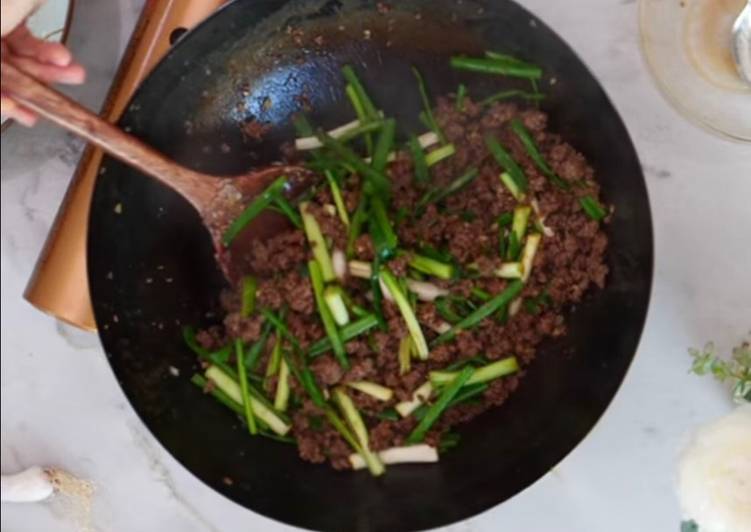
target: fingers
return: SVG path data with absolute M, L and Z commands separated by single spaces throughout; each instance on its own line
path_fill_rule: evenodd
M 0 113 L 5 117 L 13 119 L 23 125 L 29 127 L 33 126 L 36 123 L 37 119 L 36 115 L 20 106 L 18 103 L 5 95 L 0 95 Z
M 44 63 L 40 63 L 34 59 L 16 56 L 13 56 L 8 58 L 12 64 L 41 81 L 49 83 L 82 84 L 85 80 L 85 71 L 83 67 L 76 63 L 72 63 L 64 67 Z
M 40 62 L 63 67 L 70 65 L 72 61 L 72 55 L 66 47 L 60 43 L 44 41 L 33 36 L 25 25 L 22 25 L 17 28 L 4 39 L 10 51 L 15 55 L 24 57 L 33 58 Z

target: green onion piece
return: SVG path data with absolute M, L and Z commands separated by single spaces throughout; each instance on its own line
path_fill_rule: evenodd
M 529 279 L 532 269 L 535 255 L 536 255 L 542 236 L 538 233 L 528 235 L 522 255 L 522 259 L 521 259 L 523 274 L 522 279 L 525 283 Z
M 345 92 L 349 99 L 355 112 L 359 122 L 362 124 L 368 122 L 368 117 L 365 112 L 365 110 L 361 101 L 354 86 L 348 83 L 345 88 Z
M 343 421 L 336 414 L 330 407 L 326 407 L 325 412 L 327 418 L 331 424 L 363 459 L 371 472 L 374 476 L 378 476 L 384 473 L 385 469 L 383 464 L 379 457 L 368 449 L 361 446 L 355 437 Z
M 473 375 L 466 383 L 467 386 L 479 383 L 485 383 L 516 372 L 520 369 L 516 357 L 511 356 L 476 369 Z M 450 383 L 458 376 L 459 372 L 443 371 L 430 371 L 430 382 L 435 387 L 441 387 Z
M 502 75 L 530 79 L 540 79 L 542 76 L 542 69 L 538 66 L 526 63 L 522 63 L 517 60 L 510 61 L 510 60 L 483 58 L 475 58 L 459 56 L 451 57 L 450 63 L 453 68 L 480 73 Z
M 559 188 L 564 189 L 570 188 L 570 184 L 557 175 L 543 158 L 536 143 L 529 132 L 520 120 L 516 118 L 511 121 L 511 130 L 515 133 L 522 143 L 529 156 L 535 164 L 552 183 Z
M 307 209 L 309 204 L 303 201 L 300 205 L 300 212 L 302 216 L 305 232 L 312 249 L 313 255 L 319 266 L 324 281 L 327 282 L 333 281 L 336 277 L 333 267 L 333 264 L 329 253 L 320 227 L 315 217 Z
M 350 340 L 372 329 L 378 325 L 378 320 L 374 315 L 370 314 L 369 315 L 351 323 L 341 328 L 340 333 L 341 339 L 345 342 Z M 308 356 L 314 357 L 324 353 L 331 349 L 331 342 L 329 338 L 323 338 L 310 346 Z
M 523 288 L 523 282 L 520 280 L 515 280 L 510 283 L 502 292 L 492 298 L 466 317 L 461 321 L 455 324 L 447 331 L 439 336 L 433 341 L 433 345 L 438 345 L 454 338 L 458 332 L 472 327 L 491 315 L 514 299 L 520 293 Z
M 326 133 L 337 139 L 341 142 L 346 142 L 355 138 L 361 135 L 373 132 L 384 127 L 384 121 L 380 119 L 368 122 L 364 122 L 357 126 L 350 129 L 339 135 L 332 135 L 331 131 Z
M 219 402 L 226 406 L 237 414 L 244 417 L 243 406 L 236 402 L 221 389 L 215 386 L 210 389 L 209 393 Z M 285 443 L 296 444 L 296 439 L 284 436 L 265 430 L 269 425 L 259 418 L 259 429 L 258 434 L 271 439 Z M 202 374 L 194 374 L 191 379 L 192 383 L 203 390 L 206 390 L 209 382 Z M 286 422 L 277 418 L 277 429 L 283 430 Z
M 481 394 L 488 389 L 488 385 L 485 383 L 478 383 L 470 385 L 465 385 L 452 400 L 449 404 L 450 407 L 463 403 Z
M 425 153 L 419 141 L 416 136 L 410 135 L 408 142 L 408 146 L 412 155 L 413 167 L 413 171 L 416 182 L 425 184 L 429 179 L 429 171 L 425 156 Z
M 210 352 L 199 345 L 195 338 L 195 328 L 187 326 L 182 330 L 184 340 L 186 344 L 199 357 L 215 365 L 220 367 L 229 374 L 234 374 L 234 370 L 227 363 L 230 354 L 231 354 L 233 346 L 230 344 L 215 352 Z
M 416 270 L 441 279 L 447 280 L 452 278 L 454 274 L 454 269 L 453 265 L 444 263 L 431 258 L 412 253 L 409 257 L 409 265 Z
M 521 168 L 506 149 L 502 147 L 500 143 L 490 135 L 486 135 L 485 140 L 487 148 L 496 160 L 505 170 L 511 177 L 519 191 L 526 192 L 528 184 L 526 176 Z
M 324 173 L 327 180 L 336 207 L 339 218 L 345 226 L 349 226 L 350 222 L 348 212 L 344 203 L 340 188 L 331 171 L 327 169 Z
M 486 291 L 478 287 L 473 287 L 471 290 L 471 294 L 478 299 L 483 302 L 485 302 L 491 299 L 491 295 Z
M 521 243 L 516 233 L 512 231 L 509 235 L 509 241 L 506 256 L 507 260 L 512 261 L 516 261 L 519 257 L 521 250 Z
M 250 434 L 253 435 L 257 434 L 257 426 L 251 403 L 248 389 L 249 387 L 247 376 L 247 370 L 245 365 L 243 344 L 242 340 L 237 339 L 235 342 L 235 353 L 238 377 L 239 379 L 245 416 L 248 426 Z
M 279 370 L 282 354 L 282 342 L 281 333 L 277 330 L 273 349 L 268 361 L 267 365 L 266 374 L 265 372 L 266 377 L 270 377 L 277 374 Z
M 530 206 L 517 206 L 514 210 L 512 225 L 512 233 L 515 234 L 520 243 L 523 239 L 527 230 L 529 218 L 532 210 Z
M 423 441 L 427 432 L 430 428 L 437 420 L 448 406 L 451 401 L 458 392 L 472 376 L 475 370 L 470 367 L 466 367 L 459 373 L 449 385 L 445 387 L 434 404 L 429 409 L 409 436 L 406 441 L 407 444 L 415 444 Z
M 466 96 L 467 92 L 467 87 L 463 84 L 461 82 L 458 86 L 456 96 L 456 110 L 460 112 L 464 112 L 464 100 Z
M 599 221 L 607 216 L 607 212 L 595 198 L 589 195 L 587 195 L 579 198 L 579 203 L 587 215 L 594 220 Z
M 286 198 L 280 193 L 276 193 L 274 198 L 274 202 L 279 209 L 290 221 L 297 229 L 302 229 L 302 221 L 299 214 L 292 206 Z
M 332 408 L 326 405 L 324 409 L 325 414 L 330 423 L 355 450 L 359 452 L 361 451 L 361 446 L 355 436 L 340 417 L 334 412 Z
M 308 266 L 316 302 L 323 325 L 330 340 L 335 356 L 342 368 L 349 369 L 349 363 L 347 356 L 333 317 L 330 312 L 325 300 L 324 291 L 324 282 L 319 264 L 315 261 L 309 261 Z
M 377 419 L 388 421 L 397 421 L 401 419 L 399 413 L 395 409 L 391 408 L 374 414 Z
M 244 417 L 244 412 L 243 407 L 221 389 L 217 387 L 208 387 L 209 381 L 202 374 L 194 374 L 191 379 L 191 382 L 203 390 L 209 390 L 209 393 L 220 402 L 232 410 L 237 414 Z
M 511 225 L 512 225 L 513 219 L 513 213 L 509 212 L 507 212 L 500 215 L 497 221 L 497 224 L 501 227 L 507 227 Z
M 356 173 L 363 177 L 379 194 L 386 194 L 389 192 L 390 184 L 384 173 L 377 170 L 369 165 L 352 150 L 339 140 L 332 138 L 324 132 L 319 132 L 318 136 L 323 145 L 329 149 Z
M 375 317 L 377 318 L 379 327 L 383 330 L 387 330 L 387 325 L 384 316 L 382 303 L 383 297 L 380 274 L 381 268 L 381 257 L 377 255 L 373 264 L 370 279 L 369 281 L 373 298 L 373 308 Z
M 278 316 L 272 311 L 268 309 L 261 309 L 261 313 L 267 321 L 271 322 L 280 334 L 284 336 L 296 349 L 300 350 L 300 345 L 298 340 L 291 332 L 285 324 L 283 319 Z
M 475 179 L 479 174 L 478 168 L 470 168 L 463 174 L 454 180 L 445 189 L 431 190 L 423 197 L 418 204 L 418 208 L 421 208 L 430 203 L 435 203 L 441 201 L 446 197 L 460 190 L 465 187 Z
M 436 310 L 441 317 L 441 318 L 451 324 L 457 323 L 464 318 L 456 312 L 453 306 L 451 298 L 447 297 L 441 297 L 436 299 L 434 303 Z
M 331 315 L 338 326 L 343 326 L 348 324 L 350 319 L 348 311 L 344 301 L 342 288 L 335 285 L 325 287 L 323 296 Z
M 386 212 L 386 208 L 382 200 L 377 196 L 371 197 L 371 212 L 373 224 L 371 230 L 373 241 L 377 254 L 383 259 L 390 258 L 395 253 L 395 249 L 398 243 L 398 239 Z
M 480 101 L 478 105 L 487 106 L 495 102 L 515 98 L 520 98 L 524 100 L 538 102 L 545 99 L 544 94 L 535 93 L 531 93 L 521 90 L 514 89 L 510 90 L 506 90 L 498 92 Z
M 358 121 L 362 124 L 368 123 L 370 119 L 366 113 L 363 105 L 354 86 L 348 83 L 345 88 L 345 92 L 347 95 L 358 118 Z M 365 140 L 366 149 L 368 154 L 372 153 L 373 148 L 372 137 L 370 133 L 366 133 Z
M 326 406 L 326 401 L 316 381 L 314 376 L 310 370 L 304 359 L 298 364 L 293 354 L 283 351 L 283 358 L 287 363 L 290 370 L 296 379 L 302 386 L 311 398 L 315 405 L 322 408 Z
M 290 391 L 289 384 L 289 367 L 286 362 L 287 361 L 282 360 L 280 366 L 276 392 L 275 395 L 274 408 L 282 412 L 286 411 L 288 404 Z
M 407 335 L 403 337 L 400 341 L 398 353 L 399 364 L 400 368 L 399 373 L 400 375 L 404 375 L 410 371 L 411 367 L 411 337 Z
M 347 240 L 346 253 L 347 257 L 351 257 L 354 253 L 355 244 L 361 233 L 362 225 L 366 220 L 368 215 L 367 202 L 368 197 L 362 190 L 361 193 L 358 204 L 352 219 L 349 229 Z
M 378 112 L 372 101 L 368 95 L 353 68 L 349 65 L 344 65 L 341 70 L 343 76 L 354 91 L 366 117 L 370 120 L 375 120 L 379 118 Z
M 498 60 L 518 64 L 529 65 L 532 63 L 528 63 L 512 55 L 495 51 L 487 50 L 484 55 L 490 59 Z
M 342 387 L 336 387 L 333 391 L 333 396 L 334 400 L 339 407 L 345 419 L 352 430 L 361 446 L 365 447 L 369 444 L 368 432 L 366 427 L 352 400 L 346 393 Z
M 445 159 L 455 154 L 456 150 L 454 144 L 446 144 L 430 152 L 425 155 L 425 160 L 428 167 L 432 166 Z
M 406 417 L 409 415 L 423 404 L 427 402 L 433 391 L 431 383 L 428 380 L 414 391 L 410 400 L 401 402 L 394 406 L 395 408 L 402 417 Z
M 517 201 L 523 201 L 525 196 L 523 192 L 508 172 L 502 172 L 499 177 L 501 181 L 506 187 L 512 195 Z
M 249 371 L 254 371 L 266 345 L 273 326 L 273 324 L 267 321 L 264 325 L 261 336 L 256 342 L 252 344 L 245 357 L 246 367 Z
M 346 385 L 381 401 L 389 401 L 393 396 L 393 390 L 379 384 L 367 381 L 357 381 L 346 383 Z
M 246 276 L 243 278 L 242 291 L 242 297 L 241 316 L 247 318 L 254 312 L 255 308 L 257 281 L 255 277 L 251 276 Z
M 413 66 L 412 70 L 417 80 L 418 88 L 422 101 L 424 109 L 424 115 L 427 127 L 437 134 L 442 143 L 446 143 L 447 141 L 445 136 L 434 117 L 430 100 L 424 80 L 419 70 Z
M 425 360 L 428 358 L 429 352 L 428 346 L 416 316 L 399 284 L 398 280 L 386 266 L 381 269 L 380 277 L 391 294 L 401 313 L 404 319 L 411 337 L 420 359 Z
M 488 385 L 484 383 L 476 383 L 478 384 L 465 385 L 448 404 L 447 409 L 466 402 L 475 397 L 487 391 Z M 423 404 L 413 412 L 413 417 L 420 422 L 429 410 L 429 405 Z
M 394 118 L 390 118 L 385 120 L 374 149 L 371 165 L 376 171 L 383 172 L 386 168 L 389 154 L 394 143 L 396 126 Z
M 336 387 L 333 392 L 334 399 L 341 411 L 345 419 L 354 433 L 361 449 L 359 453 L 365 461 L 369 469 L 374 476 L 380 476 L 385 470 L 383 464 L 375 453 L 369 450 L 369 441 L 367 429 L 360 414 L 352 401 L 342 387 Z
M 497 277 L 508 279 L 512 279 L 521 278 L 524 272 L 523 267 L 521 262 L 511 262 L 509 263 L 504 263 L 498 268 L 494 272 Z
M 282 192 L 287 180 L 286 176 L 282 176 L 277 179 L 249 204 L 247 208 L 236 218 L 224 233 L 222 239 L 224 245 L 229 246 L 232 242 L 243 229 L 264 210 L 269 207 L 276 197 L 276 195 Z

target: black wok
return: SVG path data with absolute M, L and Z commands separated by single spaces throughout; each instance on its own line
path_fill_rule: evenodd
M 487 49 L 509 52 L 542 65 L 546 71 L 544 109 L 550 113 L 551 127 L 584 153 L 595 168 L 606 200 L 617 207 L 609 228 L 608 285 L 571 311 L 568 337 L 544 344 L 517 393 L 503 406 L 461 428 L 462 442 L 436 465 L 391 467 L 383 478 L 374 479 L 366 472 L 339 472 L 300 461 L 293 446 L 249 437 L 231 413 L 188 382 L 197 364 L 180 339 L 183 324 L 207 325 L 221 320 L 217 297 L 225 282 L 213 259 L 211 242 L 194 210 L 171 190 L 113 160 L 105 160 L 92 202 L 87 267 L 101 341 L 121 386 L 143 421 L 175 458 L 207 484 L 247 508 L 283 522 L 311 529 L 381 531 L 425 529 L 464 519 L 508 499 L 545 474 L 583 439 L 612 400 L 634 355 L 646 315 L 652 275 L 652 229 L 647 195 L 640 165 L 626 129 L 605 93 L 573 51 L 542 23 L 511 1 L 398 1 L 388 15 L 378 13 L 374 1 L 236 1 L 184 36 L 141 86 L 120 125 L 184 165 L 217 175 L 238 174 L 279 159 L 279 143 L 293 137 L 289 116 L 309 104 L 314 121 L 329 128 L 353 119 L 339 74 L 340 64 L 354 64 L 377 102 L 406 129 L 418 128 L 419 95 L 409 66 L 419 66 L 433 95 L 448 93 L 464 80 L 472 95 L 481 96 L 516 85 L 507 79 L 453 72 L 447 58 L 456 52 L 478 54 Z M 242 124 L 252 117 L 273 127 L 261 142 L 242 134 Z

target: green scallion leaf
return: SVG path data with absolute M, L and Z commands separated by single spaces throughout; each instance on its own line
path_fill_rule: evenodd
M 414 444 L 422 442 L 431 426 L 437 421 L 452 400 L 473 374 L 475 370 L 470 367 L 466 367 L 459 373 L 449 385 L 444 388 L 436 401 L 428 410 L 405 442 L 409 444 Z
M 599 221 L 603 219 L 607 216 L 607 212 L 603 206 L 593 197 L 588 195 L 579 198 L 579 202 L 582 208 L 589 217 L 594 220 Z
M 276 198 L 283 190 L 287 180 L 286 176 L 282 176 L 277 179 L 249 204 L 247 208 L 231 223 L 229 227 L 224 233 L 222 239 L 224 245 L 229 246 L 236 237 L 241 232 L 262 212 L 272 204 Z

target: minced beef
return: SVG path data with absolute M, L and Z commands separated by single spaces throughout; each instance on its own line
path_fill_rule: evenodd
M 460 280 L 425 279 L 466 299 L 478 290 L 493 295 L 502 292 L 509 282 L 492 274 L 502 261 L 498 254 L 499 236 L 497 220 L 503 213 L 510 213 L 518 203 L 498 177 L 503 170 L 487 150 L 484 139 L 487 134 L 495 136 L 517 162 L 529 180 L 528 200 L 537 200 L 529 223 L 544 222 L 546 231 L 521 297 L 524 302 L 513 316 L 491 316 L 472 329 L 459 332 L 454 340 L 432 348 L 428 361 L 412 360 L 410 370 L 401 372 L 397 353 L 402 338 L 409 334 L 397 305 L 384 299 L 383 308 L 387 330 L 376 328 L 345 343 L 350 368 L 345 371 L 330 351 L 306 361 L 316 381 L 326 395 L 334 387 L 357 381 L 370 381 L 393 389 L 393 399 L 383 402 L 351 388 L 346 389 L 362 414 L 369 431 L 370 445 L 375 451 L 402 444 L 416 425 L 413 415 L 396 421 L 382 417 L 399 401 L 411 399 L 413 392 L 429 378 L 429 372 L 480 355 L 490 362 L 514 355 L 522 368 L 520 372 L 488 383 L 487 389 L 473 400 L 446 410 L 429 432 L 425 440 L 434 446 L 451 426 L 471 420 L 489 408 L 502 405 L 523 379 L 525 368 L 534 362 L 536 348 L 544 338 L 565 335 L 564 307 L 579 301 L 589 289 L 604 287 L 608 271 L 604 258 L 609 243 L 600 222 L 589 219 L 577 200 L 582 195 L 599 196 L 599 187 L 585 157 L 547 128 L 547 115 L 536 109 L 526 109 L 515 103 L 497 103 L 484 107 L 466 98 L 461 112 L 451 99 L 439 99 L 435 114 L 437 122 L 457 153 L 432 167 L 430 189 L 444 187 L 471 167 L 478 168 L 478 176 L 461 190 L 418 211 L 417 204 L 428 189 L 415 184 L 411 157 L 401 152 L 387 169 L 392 189 L 390 210 L 401 248 L 419 253 L 428 248 L 449 253 L 466 275 Z M 285 313 L 285 324 L 305 351 L 314 341 L 326 338 L 305 266 L 312 255 L 303 230 L 289 229 L 267 240 L 254 242 L 252 267 L 259 280 L 257 305 Z M 290 416 L 301 459 L 318 463 L 327 461 L 337 469 L 349 468 L 350 445 L 328 423 L 324 412 L 310 401 L 299 382 L 291 378 L 293 405 Z M 240 287 L 220 299 L 227 312 L 223 330 L 213 328 L 198 334 L 197 339 L 205 349 L 216 349 L 230 337 L 252 342 L 261 337 L 262 317 L 240 317 Z M 309 211 L 317 219 L 330 249 L 347 249 L 347 229 L 333 210 L 334 202 L 327 187 L 321 187 L 309 202 Z M 559 177 L 572 186 L 566 190 L 555 187 L 528 156 L 524 146 L 508 126 L 516 118 L 526 126 L 548 164 Z M 415 311 L 428 342 L 447 326 L 434 302 L 417 301 Z M 353 302 L 362 307 L 371 308 L 370 282 L 350 276 L 341 282 Z M 351 217 L 360 201 L 361 187 L 358 176 L 348 175 L 341 184 L 343 199 Z M 377 254 L 371 236 L 364 233 L 352 243 L 352 258 L 372 262 Z M 400 278 L 410 273 L 408 255 L 400 255 L 386 264 Z M 271 389 L 276 387 L 275 377 L 266 381 Z

